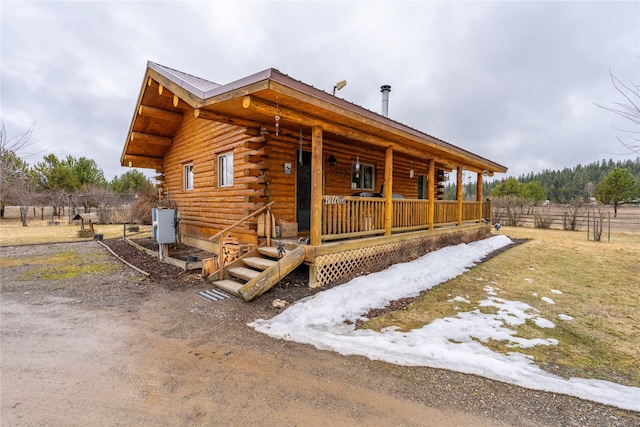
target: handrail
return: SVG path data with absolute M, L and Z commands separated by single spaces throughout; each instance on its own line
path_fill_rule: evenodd
M 274 201 L 273 201 L 268 204 L 239 220 L 233 224 L 227 227 L 213 236 L 209 238 L 209 240 L 213 240 L 219 237 L 223 234 L 240 224 L 247 221 L 250 218 L 268 208 L 273 204 L 276 202 Z
M 241 219 L 209 238 L 211 241 L 222 236 L 229 231 L 239 225 L 245 222 L 249 219 L 266 210 L 270 212 L 270 208 L 275 202 L 274 200 L 266 205 Z M 219 276 L 220 280 L 224 279 L 224 262 L 223 245 L 221 240 L 219 244 L 218 258 Z M 271 224 L 272 222 L 270 216 L 267 220 L 266 234 L 267 238 L 267 246 L 271 245 L 271 233 L 272 235 Z

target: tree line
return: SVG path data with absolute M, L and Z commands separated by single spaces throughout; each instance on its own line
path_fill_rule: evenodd
M 483 182 L 483 198 L 507 196 L 515 196 L 536 202 L 548 200 L 552 203 L 568 204 L 574 201 L 591 201 L 596 200 L 606 204 L 640 197 L 638 193 L 640 184 L 640 157 L 615 162 L 611 159 L 599 161 L 583 166 L 579 164 L 572 168 L 565 168 L 561 170 L 547 170 L 537 173 L 532 172 L 521 175 L 517 178 L 512 177 Z M 455 199 L 456 189 L 454 183 L 447 183 L 445 190 L 445 199 Z M 463 194 L 475 198 L 476 190 L 476 183 L 464 184 Z M 619 190 L 621 194 L 612 194 Z
M 0 122 L 0 214 L 4 216 L 4 206 L 20 206 L 22 225 L 26 225 L 27 208 L 31 206 L 39 207 L 43 215 L 45 207 L 52 207 L 54 214 L 60 217 L 71 203 L 86 212 L 92 208 L 131 203 L 137 196 L 152 196 L 155 192 L 153 184 L 138 170 L 129 170 L 120 176 L 116 176 L 110 181 L 106 180 L 103 172 L 94 160 L 85 157 L 75 158 L 71 155 L 60 159 L 54 154 L 48 154 L 39 162 L 31 167 L 20 153 L 32 143 L 33 126 L 24 133 L 14 137 L 7 137 L 3 122 Z

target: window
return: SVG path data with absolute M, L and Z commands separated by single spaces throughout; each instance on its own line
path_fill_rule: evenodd
M 351 188 L 354 190 L 374 190 L 375 169 L 375 165 L 369 164 L 356 162 L 352 162 L 352 173 Z
M 218 187 L 228 187 L 233 186 L 233 152 L 229 152 L 218 156 Z
M 194 188 L 193 164 L 185 164 L 184 167 L 183 171 L 184 171 L 183 175 L 184 181 L 184 190 L 193 190 Z

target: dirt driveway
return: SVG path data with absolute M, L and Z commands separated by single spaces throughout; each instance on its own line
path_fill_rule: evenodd
M 1 413 L 1 426 L 141 425 L 290 425 L 379 426 L 574 425 L 629 425 L 634 421 L 615 409 L 554 394 L 535 392 L 477 377 L 434 369 L 402 367 L 352 356 L 347 357 L 304 345 L 271 339 L 246 326 L 251 320 L 273 316 L 279 312 L 268 304 L 275 296 L 268 293 L 251 305 L 234 298 L 210 303 L 195 294 L 210 287 L 196 276 L 170 271 L 157 280 L 147 279 L 121 264 L 96 242 L 80 243 L 2 248 Z M 54 270 L 48 263 L 53 254 L 65 254 L 80 274 Z

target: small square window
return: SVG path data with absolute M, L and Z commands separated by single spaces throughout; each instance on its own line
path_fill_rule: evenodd
M 354 190 L 374 190 L 375 186 L 375 166 L 371 164 L 362 163 L 356 162 L 352 162 L 352 179 L 351 188 Z
M 218 156 L 218 187 L 229 187 L 233 186 L 233 152 L 229 152 Z
M 183 171 L 184 171 L 183 175 L 184 179 L 184 190 L 193 190 L 194 188 L 194 183 L 193 164 L 185 164 L 184 167 Z

